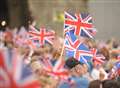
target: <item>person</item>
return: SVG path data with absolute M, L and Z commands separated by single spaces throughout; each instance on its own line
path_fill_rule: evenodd
M 100 80 L 98 79 L 103 80 L 107 79 L 108 75 L 106 71 L 104 69 L 102 64 L 100 63 L 96 63 L 94 60 L 93 62 L 93 68 L 91 72 L 91 76 L 93 79 L 94 80 Z
M 104 80 L 102 83 L 102 87 L 105 88 L 120 88 L 120 87 L 119 83 L 115 80 Z
M 91 81 L 88 88 L 101 88 L 102 84 L 100 80 L 95 80 Z
M 84 69 L 83 65 L 85 65 L 74 58 L 72 57 L 70 57 L 70 58 L 66 60 L 65 65 L 69 71 L 70 75 L 70 78 L 69 76 L 68 81 L 64 81 L 60 82 L 59 86 L 57 87 L 60 88 L 88 88 L 89 82 L 87 78 L 83 77 L 84 72 L 83 68 Z

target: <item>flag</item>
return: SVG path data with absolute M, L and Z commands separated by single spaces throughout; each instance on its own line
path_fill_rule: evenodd
M 119 61 L 115 63 L 113 69 L 117 70 L 120 69 L 120 61 Z
M 31 49 L 35 49 L 39 47 L 40 47 L 38 43 L 36 43 L 32 40 L 30 40 L 29 38 L 25 40 L 25 45 L 29 46 Z
M 94 49 L 93 47 L 92 51 L 93 55 L 93 59 L 94 63 L 99 64 L 103 64 L 105 61 L 105 57 L 101 54 L 97 54 L 97 49 Z
M 21 36 L 23 35 L 16 34 L 16 36 L 14 36 L 14 43 L 18 46 L 24 47 L 28 47 L 34 49 L 38 47 L 39 47 L 38 43 L 35 43 L 33 40 L 29 39 L 27 35 L 29 34 L 26 34 L 26 37 Z
M 64 58 L 59 58 L 55 64 L 53 68 L 53 72 L 58 75 L 58 77 L 64 80 L 64 79 L 68 79 L 69 74 L 68 73 L 66 69 L 64 68 L 65 62 L 63 59 Z
M 41 30 L 38 30 L 32 26 L 30 26 L 30 30 L 31 29 L 28 33 L 30 37 L 30 39 L 34 40 L 38 40 L 41 47 L 42 46 L 46 43 L 44 42 L 46 42 L 50 44 L 53 44 L 52 41 L 54 39 L 55 33 L 53 30 L 47 30 L 43 27 L 39 29 Z
M 92 53 L 85 44 L 84 44 L 73 34 L 70 33 L 70 32 L 66 35 L 65 40 L 64 42 L 66 43 L 64 43 L 66 51 L 65 52 L 67 53 L 65 53 L 67 57 L 67 58 L 72 57 L 76 58 L 77 60 L 83 63 L 87 64 L 87 62 L 89 59 L 90 61 L 93 55 Z
M 80 49 L 80 47 L 79 47 L 81 43 L 81 42 L 72 32 L 71 30 L 70 32 L 66 34 L 64 42 L 66 43 L 64 43 L 65 47 L 66 48 L 75 50 L 73 49 Z
M 120 62 L 120 53 L 117 57 L 117 58 Z
M 120 73 L 119 74 L 120 68 L 120 61 L 119 61 L 115 63 L 113 67 L 109 73 L 108 77 L 111 79 L 118 76 Z
M 21 27 L 19 31 L 19 32 L 14 33 L 14 39 L 13 39 L 15 44 L 18 46 L 25 47 L 30 45 L 26 45 L 26 43 L 28 36 L 26 29 L 23 27 Z
M 90 61 L 91 60 L 93 55 L 92 54 L 90 51 L 84 50 L 77 50 L 71 51 L 73 50 L 67 50 L 66 48 L 66 53 L 65 53 L 67 58 L 72 57 L 73 57 L 82 63 L 87 64 L 88 66 L 88 61 Z
M 35 76 L 32 72 L 31 68 L 25 65 L 22 58 L 20 58 L 16 51 L 17 50 L 9 50 L 0 52 L 0 61 L 1 59 L 0 66 L 0 88 L 40 88 L 39 82 L 38 81 L 35 77 Z
M 44 58 L 41 64 L 42 64 L 42 65 L 44 69 L 48 75 L 54 77 L 55 79 L 59 79 L 60 78 L 62 80 L 64 80 L 68 78 L 68 73 L 66 69 L 64 67 L 64 63 L 63 59 L 60 59 L 56 61 L 55 65 L 53 65 L 49 58 L 46 59 Z
M 20 37 L 25 38 L 27 37 L 27 29 L 26 31 L 25 27 L 22 26 L 19 31 L 18 34 Z
M 82 36 L 86 37 L 93 38 L 93 37 L 96 33 L 96 31 L 93 27 L 92 22 L 92 18 L 89 14 L 85 15 L 87 14 L 78 14 L 72 15 L 66 12 L 65 13 L 64 29 L 64 32 L 67 32 L 73 29 L 70 28 L 73 27 L 74 27 L 73 31 L 74 29 L 74 34 L 78 36 Z

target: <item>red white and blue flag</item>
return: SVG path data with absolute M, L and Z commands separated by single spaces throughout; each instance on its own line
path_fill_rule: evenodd
M 34 41 L 38 41 L 41 47 L 42 46 L 46 43 L 46 42 L 50 44 L 53 44 L 52 40 L 54 39 L 55 33 L 53 30 L 47 30 L 43 27 L 39 29 L 41 30 L 38 30 L 32 26 L 30 26 L 30 31 L 28 33 L 30 37 L 30 39 L 32 39 Z
M 94 49 L 94 47 L 91 51 L 93 54 L 93 60 L 95 64 L 103 64 L 105 61 L 105 57 L 101 54 L 97 54 L 97 49 Z
M 30 38 L 25 38 L 21 37 L 18 35 L 14 37 L 14 43 L 19 46 L 24 47 L 28 47 L 34 49 L 40 46 L 32 40 L 28 39 Z
M 39 82 L 38 81 L 33 74 L 30 67 L 26 66 L 26 64 L 24 64 L 23 59 L 19 57 L 19 56 L 16 52 L 16 50 L 6 50 L 8 51 L 3 51 L 1 52 L 0 50 L 0 88 L 40 88 Z
M 70 32 L 66 35 L 65 40 L 64 42 L 66 43 L 64 43 L 66 51 L 65 52 L 67 53 L 65 53 L 67 57 L 67 58 L 72 57 L 76 58 L 77 60 L 83 63 L 87 64 L 87 62 L 89 59 L 90 61 L 93 56 L 93 53 L 89 50 L 87 46 L 80 41 L 75 35 Z
M 65 37 L 65 42 L 64 40 L 65 44 L 64 42 L 65 48 L 66 48 L 74 50 L 76 49 L 80 49 L 80 47 L 79 47 L 82 42 L 81 43 L 81 39 L 80 41 L 72 32 L 68 32 L 70 33 L 67 33 Z
M 116 76 L 120 75 L 120 61 L 119 61 L 115 63 L 113 67 L 109 73 L 108 77 L 111 79 L 114 77 L 118 77 Z
M 96 31 L 94 27 L 93 26 L 92 22 L 92 18 L 89 14 L 85 15 L 87 14 L 78 14 L 72 15 L 66 12 L 65 11 L 65 16 L 64 27 L 64 31 L 65 33 L 71 30 L 74 30 L 74 34 L 78 36 L 82 36 L 86 37 L 93 38 L 96 33 Z M 73 27 L 72 29 L 70 28 Z
M 119 61 L 115 63 L 112 69 L 112 70 L 117 71 L 120 69 L 120 61 Z
M 57 60 L 54 65 L 52 63 L 49 58 L 45 59 L 42 59 L 44 60 L 40 63 L 44 66 L 43 67 L 47 74 L 55 78 L 55 79 L 59 79 L 64 80 L 68 79 L 68 75 L 69 76 L 67 71 L 64 67 L 64 60 L 62 59 Z
M 14 35 L 14 42 L 17 46 L 28 47 L 32 48 L 33 49 L 37 48 L 38 45 L 30 39 L 29 38 L 27 31 L 23 28 L 21 28 L 21 29 L 18 33 Z

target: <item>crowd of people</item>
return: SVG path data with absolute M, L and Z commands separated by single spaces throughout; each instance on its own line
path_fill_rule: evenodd
M 8 51 L 10 55 L 8 58 L 12 58 L 10 56 L 16 53 L 11 53 L 10 51 L 14 50 L 16 51 L 18 56 L 19 56 L 19 59 L 23 60 L 23 63 L 32 69 L 33 74 L 35 74 L 35 78 L 38 80 L 40 88 L 120 88 L 120 66 L 116 71 L 112 71 L 115 69 L 113 69 L 115 64 L 116 63 L 120 61 L 120 44 L 119 40 L 113 39 L 111 39 L 107 41 L 101 41 L 93 40 L 86 38 L 84 42 L 88 47 L 89 48 L 97 48 L 100 53 L 105 57 L 104 61 L 100 62 L 97 62 L 93 61 L 88 63 L 88 65 L 85 64 L 78 61 L 73 57 L 68 57 L 70 58 L 65 57 L 65 51 L 63 47 L 64 43 L 64 39 L 60 37 L 55 34 L 55 37 L 53 41 L 53 45 L 49 44 L 48 43 L 43 46 L 34 48 L 32 47 L 31 47 L 30 43 L 23 42 L 26 37 L 27 33 L 26 35 L 27 30 L 23 27 L 19 28 L 21 29 L 13 30 L 7 29 L 7 30 L 3 32 L 1 30 L 0 46 L 0 53 L 4 53 L 4 52 Z M 54 73 L 53 71 L 53 68 L 58 65 L 62 68 L 57 68 L 57 69 Z M 56 72 L 57 71 L 58 71 L 61 70 L 60 74 Z M 60 64 L 57 62 L 61 60 Z M 50 67 L 52 64 L 52 68 Z M 24 32 L 23 30 L 24 28 Z M 0 58 L 1 60 L 1 56 Z

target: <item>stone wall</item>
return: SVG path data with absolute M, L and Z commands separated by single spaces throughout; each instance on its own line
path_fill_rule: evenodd
M 93 16 L 94 20 L 94 23 L 98 31 L 96 38 L 102 40 L 100 39 L 104 40 L 107 40 L 112 38 L 112 37 L 116 38 L 120 40 L 120 25 L 119 27 L 120 23 L 120 0 L 90 0 L 88 3 L 88 7 L 90 12 Z
M 32 16 L 33 16 L 37 23 L 37 25 L 38 27 L 43 26 L 49 27 L 55 30 L 59 35 L 63 35 L 63 22 L 64 16 L 63 18 L 64 12 L 64 11 L 73 12 L 87 11 L 87 0 L 28 0 L 29 6 L 30 11 Z
M 8 16 L 9 20 L 9 26 L 12 27 L 18 27 L 22 25 L 26 25 L 28 20 L 28 18 L 27 18 L 29 13 L 28 12 L 28 4 L 27 0 L 7 0 L 8 10 L 8 14 L 9 18 Z

